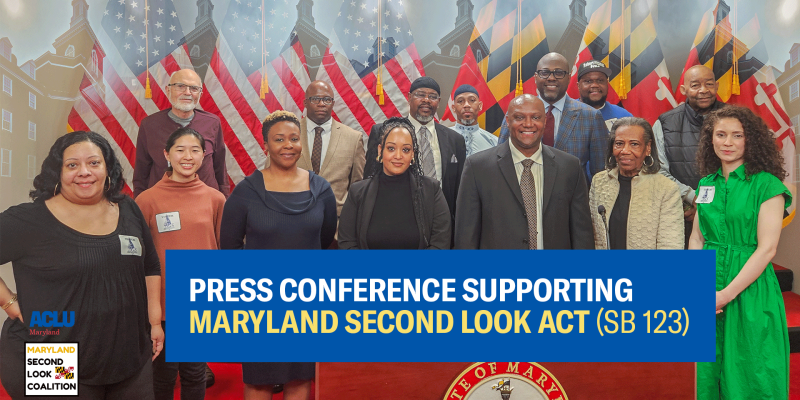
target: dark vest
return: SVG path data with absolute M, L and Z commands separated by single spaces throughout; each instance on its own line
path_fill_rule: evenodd
M 700 132 L 704 117 L 684 103 L 674 109 L 663 114 L 659 118 L 663 132 L 666 157 L 669 163 L 670 174 L 679 181 L 693 189 L 697 188 L 700 178 L 696 164 L 696 155 L 699 143 Z M 712 107 L 712 111 L 724 107 L 725 103 L 717 100 Z

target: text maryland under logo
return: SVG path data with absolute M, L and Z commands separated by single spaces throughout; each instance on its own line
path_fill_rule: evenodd
M 451 385 L 445 395 L 444 400 L 551 400 L 569 400 L 561 385 L 549 371 L 537 363 L 529 362 L 484 362 L 474 364 L 461 373 Z

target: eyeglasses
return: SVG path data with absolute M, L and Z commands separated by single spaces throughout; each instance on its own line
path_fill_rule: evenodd
M 540 70 L 536 71 L 536 73 L 539 78 L 546 79 L 550 77 L 550 75 L 553 75 L 556 79 L 560 79 L 564 78 L 567 74 L 567 71 L 561 70 Z
M 183 92 L 188 88 L 190 92 L 194 94 L 198 93 L 202 91 L 202 87 L 198 86 L 187 85 L 182 83 L 174 83 L 166 85 L 174 88 L 179 92 Z
M 321 104 L 328 105 L 332 104 L 334 98 L 330 97 L 323 97 L 313 96 L 315 97 L 310 97 L 306 99 L 315 104 Z
M 426 98 L 430 100 L 431 101 L 436 101 L 441 97 L 437 94 L 435 93 L 425 94 L 427 93 L 417 91 L 412 93 L 414 97 L 418 99 L 423 100 Z
M 606 78 L 599 78 L 601 79 L 596 79 L 592 80 L 588 79 L 579 81 L 583 84 L 589 86 L 594 85 L 592 84 L 604 85 L 608 83 L 608 79 Z

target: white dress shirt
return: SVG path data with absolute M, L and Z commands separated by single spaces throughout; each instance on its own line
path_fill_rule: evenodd
M 561 116 L 564 108 L 565 102 L 567 96 L 566 94 L 560 99 L 552 104 L 552 112 L 554 119 L 554 145 L 557 140 L 559 127 L 560 126 Z M 545 114 L 551 105 L 545 101 L 540 92 L 538 94 L 543 101 L 545 108 Z
M 332 122 L 332 118 L 321 125 L 318 125 L 310 119 L 306 118 L 307 122 L 307 135 L 309 148 L 303 151 L 308 151 L 309 157 L 311 157 L 316 133 L 315 128 L 319 126 L 323 128 L 323 131 L 321 135 L 322 141 L 322 145 L 320 161 L 320 169 L 323 163 L 329 145 L 331 134 Z
M 537 249 L 544 249 L 543 245 L 542 224 L 543 190 L 544 179 L 543 178 L 543 172 L 542 143 L 536 151 L 531 157 L 526 157 L 517 149 L 513 143 L 509 143 L 518 183 L 521 183 L 521 179 L 524 168 L 522 161 L 526 159 L 530 159 L 534 162 L 531 167 L 531 170 L 534 180 L 536 192 L 537 214 L 536 216 L 537 220 Z
M 442 166 L 441 153 L 438 141 L 438 137 L 435 126 L 435 122 L 433 119 L 425 125 L 429 133 L 428 140 L 429 140 L 434 158 L 434 163 L 436 174 L 435 178 L 441 185 L 442 177 Z M 418 135 L 422 124 L 410 115 L 408 118 L 414 127 L 415 130 Z

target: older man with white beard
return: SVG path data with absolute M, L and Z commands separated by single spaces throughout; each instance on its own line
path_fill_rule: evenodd
M 169 136 L 178 128 L 185 127 L 193 129 L 205 138 L 205 156 L 201 167 L 197 172 L 199 179 L 209 186 L 220 191 L 227 198 L 230 192 L 225 161 L 225 146 L 219 118 L 214 114 L 196 109 L 202 92 L 202 83 L 200 78 L 192 69 L 182 69 L 172 75 L 169 83 L 164 89 L 173 107 L 153 114 L 143 119 L 140 124 L 136 149 L 136 160 L 133 179 L 134 197 L 155 184 L 164 176 L 168 163 L 164 155 L 165 144 Z

